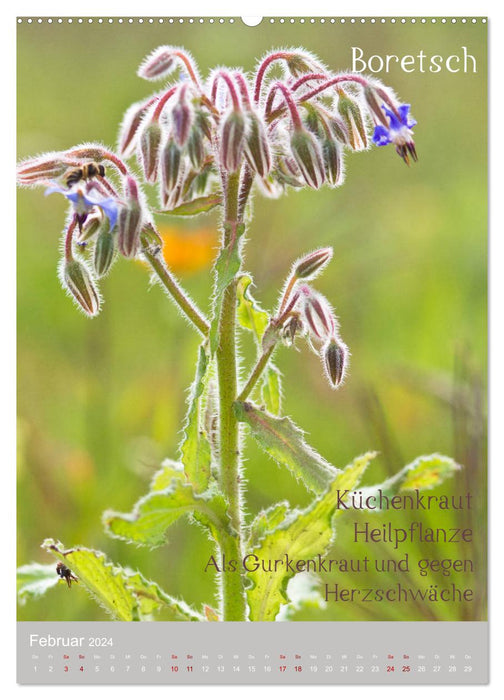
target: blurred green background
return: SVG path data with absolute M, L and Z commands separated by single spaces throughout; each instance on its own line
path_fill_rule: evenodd
M 344 339 L 352 351 L 351 370 L 345 385 L 336 393 L 327 387 L 319 360 L 300 343 L 300 352 L 281 348 L 275 360 L 284 373 L 284 409 L 308 434 L 308 441 L 338 468 L 370 448 L 381 451 L 365 482 L 376 484 L 419 455 L 437 451 L 455 457 L 464 468 L 440 493 L 473 493 L 474 510 L 455 514 L 434 512 L 421 517 L 426 526 L 475 527 L 475 545 L 409 548 L 410 557 L 469 558 L 474 562 L 475 574 L 421 577 L 413 570 L 409 582 L 419 585 L 456 583 L 476 590 L 474 603 L 399 606 L 333 604 L 309 612 L 308 619 L 485 619 L 486 475 L 486 259 L 487 253 L 486 26 L 482 24 L 366 24 L 262 22 L 260 26 L 179 22 L 78 24 L 19 24 L 18 28 L 18 158 L 89 141 L 115 145 L 118 125 L 127 106 L 152 92 L 152 86 L 135 76 L 141 59 L 159 44 L 176 44 L 192 51 L 204 76 L 215 65 L 230 65 L 252 70 L 258 58 L 273 48 L 299 45 L 317 54 L 333 71 L 350 69 L 352 45 L 369 54 L 460 54 L 463 45 L 478 59 L 478 73 L 404 73 L 394 64 L 389 73 L 378 76 L 412 106 L 419 163 L 408 169 L 390 147 L 347 156 L 347 180 L 342 189 L 294 192 L 276 202 L 256 197 L 245 266 L 255 276 L 257 298 L 271 310 L 292 260 L 317 246 L 334 246 L 334 260 L 317 286 L 335 305 Z M 99 519 L 106 507 L 129 512 L 164 456 L 176 457 L 188 386 L 192 382 L 198 339 L 157 287 L 149 288 L 147 271 L 139 264 L 120 260 L 102 286 L 105 303 L 100 317 L 88 321 L 61 291 L 56 272 L 66 205 L 61 197 L 44 198 L 41 190 L 18 192 L 18 403 L 19 425 L 18 562 L 49 561 L 39 548 L 45 536 L 106 551 L 112 560 L 136 568 L 191 605 L 216 604 L 214 578 L 202 570 L 213 550 L 202 532 L 183 521 L 170 528 L 168 545 L 153 552 L 106 538 Z M 301 507 L 309 502 L 308 492 L 247 441 L 247 511 L 251 517 L 261 508 L 284 498 Z M 69 592 L 63 582 L 39 601 L 20 607 L 19 620 L 99 620 L 107 617 L 76 585 Z M 367 548 L 352 544 L 352 517 L 341 518 L 332 558 L 391 557 L 394 551 L 377 545 Z M 179 249 L 190 250 L 191 241 L 218 227 L 218 215 L 182 222 L 165 218 Z M 183 263 L 174 267 L 198 303 L 207 310 L 211 284 L 210 263 L 190 271 Z M 394 575 L 372 574 L 352 580 L 351 575 L 328 576 L 342 585 L 393 585 Z M 418 516 L 400 512 L 394 516 L 375 515 L 377 524 L 390 519 L 403 527 Z M 254 357 L 250 337 L 242 337 L 244 366 Z

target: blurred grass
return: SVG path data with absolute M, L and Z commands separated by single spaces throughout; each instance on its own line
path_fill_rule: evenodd
M 141 58 L 161 43 L 182 45 L 193 53 L 204 76 L 212 66 L 227 64 L 252 70 L 258 58 L 274 47 L 301 45 L 315 53 L 334 70 L 350 68 L 351 46 L 360 45 L 366 54 L 456 54 L 464 45 L 478 58 L 478 74 L 404 73 L 395 67 L 381 78 L 412 106 L 419 163 L 408 170 L 390 147 L 348 156 L 346 185 L 338 190 L 292 192 L 278 201 L 255 199 L 245 266 L 255 275 L 255 293 L 265 307 L 272 308 L 291 262 L 305 251 L 330 244 L 335 250 L 333 262 L 318 286 L 336 306 L 344 339 L 352 351 L 351 371 L 345 386 L 334 394 L 326 385 L 318 359 L 300 344 L 300 353 L 281 348 L 276 359 L 284 374 L 285 410 L 308 432 L 310 443 L 339 468 L 369 448 L 382 453 L 367 481 L 378 482 L 418 455 L 438 451 L 458 458 L 465 470 L 441 492 L 473 492 L 476 508 L 468 514 L 431 513 L 422 518 L 426 526 L 459 526 L 463 516 L 476 526 L 476 547 L 444 547 L 441 556 L 476 559 L 475 576 L 434 577 L 436 583 L 456 581 L 479 589 L 474 606 L 447 605 L 427 608 L 379 606 L 343 607 L 330 603 L 317 619 L 461 619 L 484 618 L 486 483 L 485 401 L 486 355 L 486 27 L 475 26 L 270 25 L 264 22 L 257 28 L 223 25 L 19 25 L 18 30 L 18 152 L 20 158 L 94 139 L 114 145 L 119 120 L 128 105 L 150 93 L 150 87 L 134 75 Z M 101 316 L 91 322 L 78 313 L 61 290 L 55 273 L 65 206 L 60 197 L 45 199 L 40 191 L 18 192 L 18 403 L 19 418 L 18 563 L 44 559 L 38 545 L 46 536 L 105 550 L 111 559 L 137 568 L 192 605 L 216 604 L 213 576 L 199 574 L 213 550 L 201 531 L 181 522 L 170 530 L 170 544 L 153 554 L 104 537 L 99 517 L 107 507 L 129 511 L 164 456 L 175 457 L 198 340 L 157 287 L 148 289 L 148 274 L 141 265 L 119 261 L 103 286 L 105 304 Z M 212 278 L 207 256 L 219 218 L 215 214 L 188 222 L 166 221 L 174 266 L 199 304 L 207 310 Z M 282 499 L 301 506 L 310 500 L 306 491 L 247 441 L 248 513 Z M 104 614 L 75 586 L 68 595 L 57 587 L 43 603 L 31 603 L 20 609 L 19 619 L 102 619 Z M 363 557 L 369 550 L 351 543 L 351 518 L 342 519 L 332 556 Z M 202 261 L 198 271 L 190 268 L 184 238 Z M 252 359 L 250 338 L 242 338 L 243 358 Z M 410 517 L 403 513 L 390 518 L 404 526 Z M 352 585 L 351 576 L 339 575 L 341 585 Z M 390 578 L 381 573 L 373 583 L 382 584 Z M 431 579 L 416 576 L 417 586 Z M 421 551 L 409 546 L 411 559 Z

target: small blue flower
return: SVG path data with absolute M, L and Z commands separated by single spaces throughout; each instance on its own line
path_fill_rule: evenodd
M 397 153 L 401 156 L 406 163 L 409 164 L 409 155 L 411 155 L 413 161 L 417 161 L 417 155 L 411 129 L 417 124 L 416 120 L 409 117 L 410 104 L 403 104 L 398 106 L 397 115 L 382 104 L 382 108 L 389 120 L 389 126 L 388 128 L 381 124 L 376 125 L 372 139 L 376 145 L 381 146 L 387 145 L 391 143 L 395 144 Z
M 118 215 L 118 202 L 113 198 L 107 198 L 91 197 L 88 193 L 84 194 L 83 189 L 69 190 L 58 185 L 54 185 L 45 191 L 46 196 L 55 192 L 63 194 L 73 205 L 79 226 L 82 226 L 93 207 L 98 206 L 105 214 L 109 220 L 110 231 L 114 229 Z

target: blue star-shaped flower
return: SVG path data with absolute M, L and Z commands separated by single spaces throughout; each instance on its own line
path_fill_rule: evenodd
M 96 206 L 100 207 L 109 220 L 110 229 L 112 231 L 117 221 L 118 213 L 118 202 L 113 198 L 107 198 L 91 197 L 87 192 L 86 194 L 80 189 L 67 190 L 58 185 L 54 185 L 46 190 L 45 194 L 46 196 L 55 192 L 63 194 L 72 204 L 80 227 L 81 227 L 90 211 Z
M 398 106 L 397 113 L 391 111 L 383 105 L 381 106 L 389 120 L 389 126 L 388 128 L 381 124 L 376 125 L 372 139 L 375 144 L 379 146 L 387 145 L 391 143 L 395 144 L 397 152 L 408 165 L 410 154 L 414 162 L 418 160 L 411 130 L 417 124 L 416 120 L 409 118 L 410 104 L 403 104 Z

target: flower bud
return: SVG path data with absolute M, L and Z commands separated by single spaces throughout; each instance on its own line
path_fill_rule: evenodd
M 344 122 L 348 132 L 349 141 L 351 146 L 354 150 L 360 150 L 367 147 L 368 143 L 366 129 L 362 112 L 360 107 L 357 102 L 352 99 L 345 94 L 340 92 L 338 103 L 338 110 Z
M 105 227 L 99 234 L 96 241 L 94 251 L 94 270 L 99 278 L 105 276 L 108 272 L 114 260 L 116 249 L 115 235 L 111 233 L 108 226 L 106 230 Z
M 138 70 L 138 76 L 147 80 L 158 80 L 162 78 L 166 78 L 176 67 L 177 63 L 174 55 L 172 47 L 166 46 L 161 46 L 156 49 L 148 56 L 144 60 Z
M 300 259 L 294 263 L 294 274 L 299 279 L 312 280 L 320 274 L 331 259 L 333 254 L 333 249 L 329 247 L 316 250 Z
M 378 91 L 374 88 L 369 85 L 364 88 L 364 96 L 367 105 L 370 111 L 376 118 L 379 121 L 386 127 L 388 127 L 388 122 L 382 108 L 380 106 L 383 100 L 380 97 Z
M 320 340 L 325 340 L 330 337 L 333 337 L 337 328 L 337 323 L 329 303 L 325 297 L 320 293 L 316 292 L 307 285 L 302 285 L 299 289 L 302 296 L 302 313 L 307 326 L 310 333 Z
M 160 165 L 161 169 L 163 184 L 163 188 L 166 193 L 170 193 L 175 189 L 180 171 L 181 167 L 181 151 L 174 141 L 170 139 L 165 145 L 162 152 Z
M 246 138 L 245 151 L 247 159 L 250 165 L 261 177 L 265 177 L 269 172 L 271 168 L 271 155 L 268 142 L 267 135 L 262 122 L 256 113 L 250 112 L 248 116 L 249 118 L 248 130 Z
M 187 143 L 193 121 L 193 112 L 185 100 L 185 94 L 181 92 L 179 101 L 175 105 L 171 113 L 173 125 L 173 131 L 174 139 L 178 146 L 182 148 Z
M 230 173 L 236 172 L 241 164 L 245 143 L 245 119 L 242 111 L 232 110 L 224 120 L 221 131 L 220 148 L 220 154 L 222 167 Z
M 88 315 L 92 317 L 98 315 L 100 308 L 100 300 L 99 295 L 93 281 L 91 274 L 83 262 L 76 259 L 72 259 L 63 263 L 62 275 L 62 281 L 65 287 L 70 293 L 83 311 Z
M 148 182 L 155 182 L 156 180 L 159 161 L 159 152 L 162 133 L 161 128 L 158 122 L 151 122 L 143 131 L 141 135 L 140 146 L 141 162 L 145 177 Z
M 65 162 L 60 154 L 49 154 L 46 156 L 27 160 L 21 163 L 17 169 L 17 180 L 18 184 L 28 186 L 46 182 L 57 178 L 63 174 L 68 168 L 69 164 Z
M 205 146 L 202 135 L 197 128 L 192 128 L 187 144 L 187 152 L 190 160 L 195 170 L 199 171 L 203 165 L 206 153 Z
M 347 364 L 348 350 L 347 346 L 340 340 L 333 337 L 324 346 L 321 351 L 321 356 L 326 374 L 331 386 L 335 389 L 340 386 L 344 378 Z
M 333 187 L 336 187 L 342 184 L 344 177 L 342 153 L 342 149 L 336 140 L 325 138 L 322 145 L 323 159 L 326 173 L 329 184 Z
M 119 134 L 119 153 L 124 157 L 129 157 L 132 153 L 135 147 L 137 134 L 141 123 L 148 109 L 157 98 L 155 97 L 146 102 L 138 102 L 132 105 L 126 112 L 123 118 Z
M 125 184 L 125 192 L 126 204 L 120 208 L 117 221 L 118 230 L 117 241 L 119 250 L 122 255 L 129 258 L 135 256 L 138 251 L 142 221 L 142 215 L 137 184 L 131 176 L 127 176 Z
M 311 133 L 303 129 L 296 129 L 292 135 L 290 145 L 292 154 L 297 164 L 306 183 L 312 188 L 317 189 L 322 185 L 325 179 L 325 174 L 321 150 L 318 142 Z
M 94 211 L 89 214 L 75 237 L 75 241 L 80 245 L 85 245 L 100 229 L 106 221 L 108 227 L 108 222 L 100 208 L 96 207 Z

